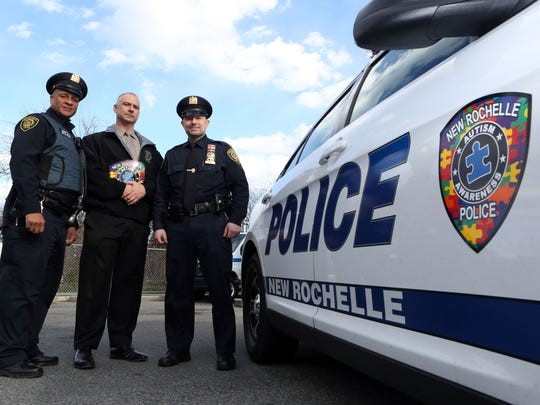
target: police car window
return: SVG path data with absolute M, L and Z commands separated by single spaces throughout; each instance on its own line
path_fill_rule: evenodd
M 334 106 L 315 127 L 310 134 L 301 152 L 298 162 L 302 161 L 307 156 L 321 145 L 328 139 L 337 132 L 340 119 L 342 116 L 345 102 L 348 98 L 347 96 L 350 91 L 350 87 L 348 90 Z
M 305 139 L 304 139 L 287 163 L 281 173 L 279 174 L 278 179 L 280 178 L 292 168 L 295 167 L 296 164 L 298 160 L 298 157 L 302 149 L 303 145 L 306 141 Z
M 408 50 L 393 50 L 384 55 L 368 73 L 366 78 L 361 87 L 351 115 L 351 122 L 370 109 L 450 56 L 468 44 L 471 40 L 467 38 L 450 38 L 442 39 L 431 47 Z

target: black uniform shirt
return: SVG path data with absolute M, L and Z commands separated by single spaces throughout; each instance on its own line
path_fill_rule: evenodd
M 10 192 L 10 197 L 14 200 L 16 196 L 18 203 L 18 211 L 17 215 L 25 215 L 29 213 L 41 212 L 40 200 L 39 173 L 39 160 L 43 151 L 54 144 L 56 137 L 55 132 L 53 128 L 46 119 L 39 114 L 31 114 L 22 119 L 15 127 L 14 138 L 11 147 L 11 153 L 10 168 L 14 192 Z M 46 113 L 61 123 L 63 127 L 71 132 L 74 127 L 70 120 L 58 114 L 50 107 Z M 8 201 L 7 206 L 14 201 Z M 10 205 L 7 209 L 12 209 Z
M 230 213 L 230 222 L 240 225 L 246 214 L 249 195 L 248 183 L 243 169 L 233 149 L 227 143 L 210 139 L 205 135 L 192 146 L 187 142 L 175 147 L 167 152 L 159 175 L 154 214 L 154 229 L 163 229 L 168 205 L 172 201 L 183 201 L 185 189 L 185 175 L 195 175 L 196 197 L 194 202 L 206 202 L 213 201 L 215 194 L 226 195 L 230 192 L 232 196 L 232 203 Z M 188 154 L 193 146 L 193 167 L 187 167 Z

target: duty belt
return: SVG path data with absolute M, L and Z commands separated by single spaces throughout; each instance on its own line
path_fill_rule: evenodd
M 175 222 L 182 221 L 183 217 L 188 216 L 193 217 L 205 213 L 215 213 L 220 211 L 216 208 L 215 202 L 206 202 L 196 203 L 193 209 L 189 210 L 185 209 L 180 201 L 176 200 L 171 202 L 168 207 L 167 213 L 167 217 L 170 221 Z
M 60 192 L 53 190 L 42 190 L 42 202 L 43 206 L 48 208 L 58 215 L 65 215 L 69 216 L 73 214 L 77 208 L 78 198 L 76 194 L 65 192 Z
M 184 211 L 185 215 L 190 216 L 196 216 L 200 214 L 211 212 L 214 213 L 215 211 L 214 204 L 210 202 L 203 202 L 201 203 L 195 203 L 194 208 L 191 210 L 184 209 Z

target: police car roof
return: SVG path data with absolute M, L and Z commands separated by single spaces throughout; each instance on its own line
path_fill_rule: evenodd
M 427 47 L 446 37 L 480 36 L 484 34 L 537 0 L 530 0 L 481 1 L 445 0 L 411 0 L 404 2 L 397 2 L 393 0 L 373 0 L 360 11 L 355 21 L 353 32 L 354 40 L 359 47 L 372 50 L 409 49 Z

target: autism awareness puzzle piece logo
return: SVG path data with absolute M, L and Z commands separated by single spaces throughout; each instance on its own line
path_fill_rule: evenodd
M 140 183 L 144 183 L 145 175 L 145 165 L 141 162 L 133 160 L 124 160 L 110 165 L 109 170 L 109 177 L 125 183 L 130 181 L 134 181 Z
M 455 229 L 466 243 L 478 254 L 494 236 L 504 221 L 518 192 L 525 168 L 530 137 L 531 95 L 523 93 L 500 93 L 483 97 L 467 105 L 455 114 L 440 133 L 439 162 L 439 178 L 442 197 L 447 213 Z

